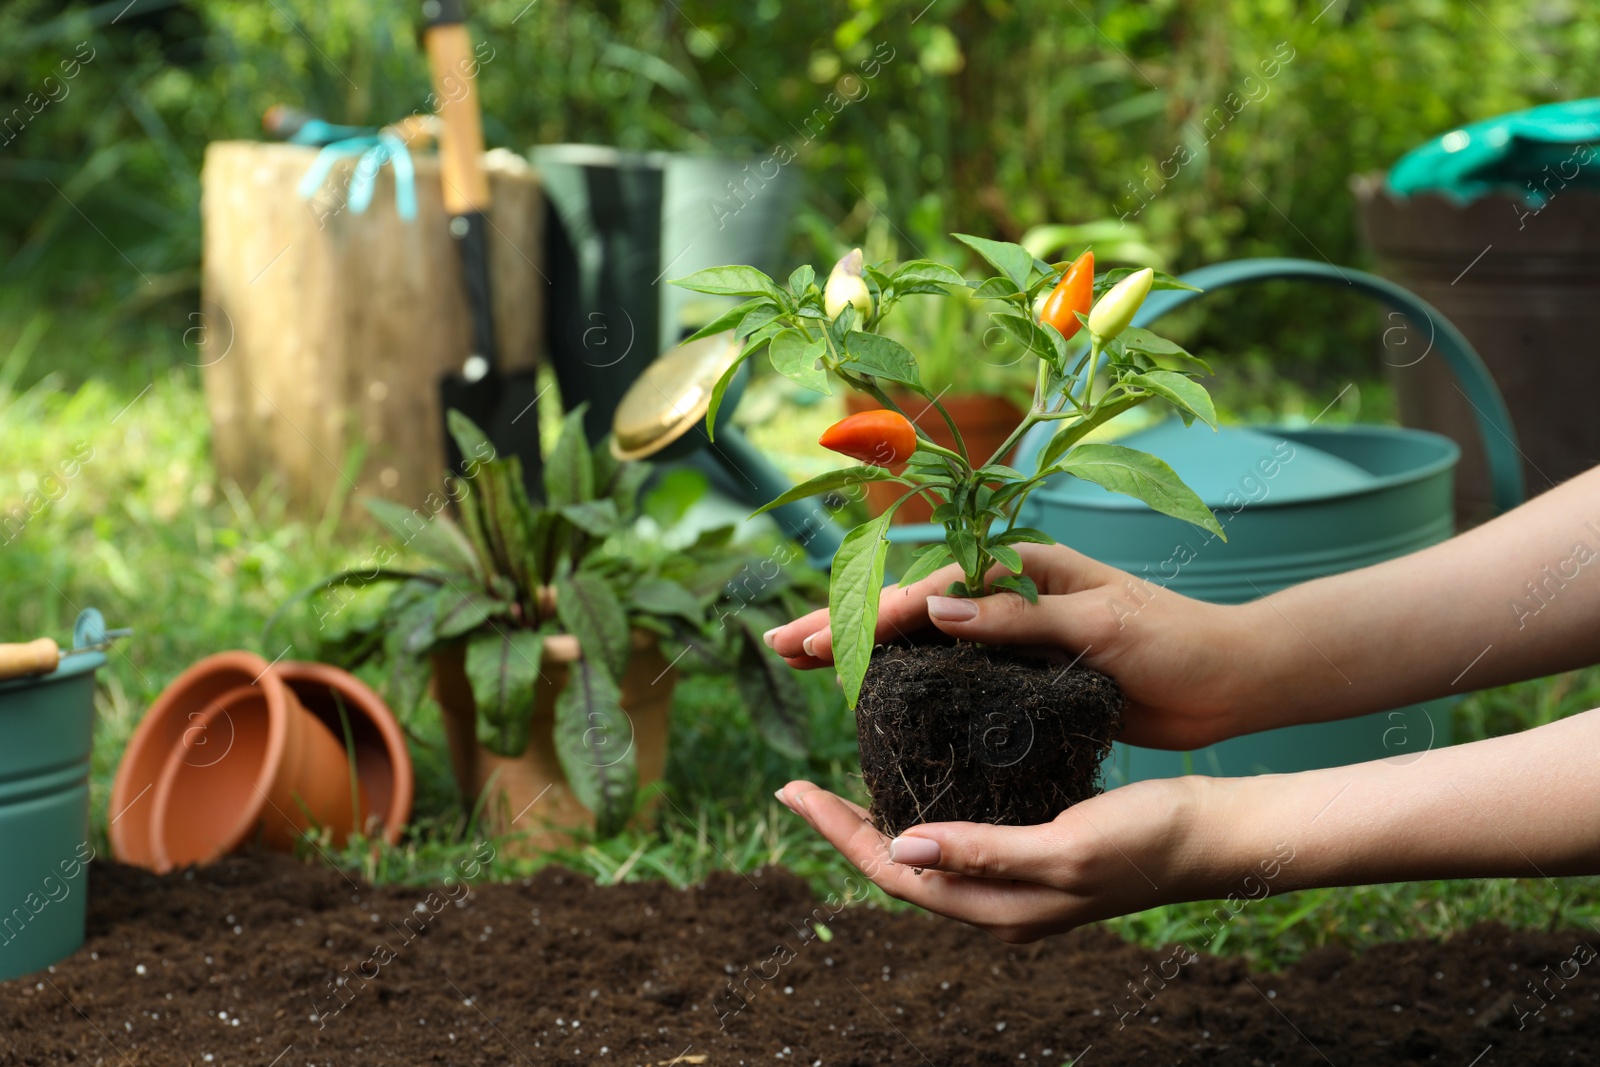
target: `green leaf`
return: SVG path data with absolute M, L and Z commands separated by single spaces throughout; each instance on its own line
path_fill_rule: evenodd
M 1096 278 L 1093 289 L 1093 296 L 1098 297 L 1141 268 L 1129 267 L 1122 267 L 1111 270 Z M 1166 290 L 1178 290 L 1199 292 L 1203 290 L 1180 280 L 1169 274 L 1155 270 L 1152 281 L 1151 291 Z
M 926 282 L 916 282 L 898 285 L 894 291 L 896 299 L 906 296 L 922 294 L 927 295 L 948 296 L 950 291 L 944 284 Z
M 795 671 L 763 644 L 761 633 L 773 620 L 759 612 L 744 612 L 739 615 L 739 624 L 743 634 L 742 647 L 734 672 L 735 685 L 757 729 L 772 748 L 789 758 L 804 759 L 808 753 L 808 734 L 809 706 Z
M 938 523 L 948 523 L 958 521 L 961 517 L 962 512 L 957 504 L 948 501 L 934 507 L 931 514 L 931 521 Z
M 768 297 L 781 304 L 787 304 L 784 294 L 766 274 L 750 266 L 732 265 L 705 269 L 669 283 L 694 291 L 715 295 L 729 295 L 759 297 Z
M 681 342 L 685 344 L 738 327 L 751 312 L 762 306 L 772 306 L 762 298 L 756 298 L 740 304 L 718 316 Z
M 714 433 L 718 414 L 724 394 L 744 363 L 759 347 L 748 342 L 718 379 L 713 388 L 706 415 L 705 423 L 708 440 L 714 440 Z
M 402 726 L 408 725 L 409 717 L 414 714 L 427 692 L 432 675 L 432 665 L 428 658 L 400 656 L 387 663 L 387 676 L 383 683 L 386 700 L 401 722 Z
M 1170 360 L 1208 374 L 1212 373 L 1210 365 L 1205 361 L 1193 355 L 1174 342 L 1141 328 L 1128 327 L 1117 339 L 1126 349 L 1159 359 Z
M 878 303 L 880 293 L 890 285 L 891 281 L 890 275 L 887 274 L 875 264 L 869 262 L 863 264 L 863 276 L 872 295 L 874 304 Z
M 750 312 L 735 330 L 735 338 L 740 341 L 744 340 L 775 321 L 782 314 L 782 310 L 774 304 L 767 303 Z
M 380 498 L 367 498 L 362 502 L 368 511 L 406 545 L 449 570 L 483 580 L 480 563 L 470 541 L 456 524 L 445 514 L 427 515 L 420 509 L 411 509 L 393 501 Z
M 935 453 L 928 451 L 918 451 L 906 460 L 908 469 L 918 470 L 926 474 L 948 477 L 950 472 L 948 465 L 950 461 Z
M 822 337 L 808 343 L 799 330 L 788 330 L 773 339 L 770 346 L 770 356 L 774 369 L 798 384 L 815 392 L 831 395 L 826 373 L 819 362 L 827 350 L 827 343 Z
M 1016 592 L 1023 596 L 1029 603 L 1037 604 L 1039 595 L 1035 582 L 1029 577 L 1025 575 L 1005 575 L 991 583 L 991 588 L 995 590 L 1008 590 Z
M 709 488 L 709 480 L 703 472 L 693 467 L 674 467 L 663 473 L 657 484 L 644 496 L 643 512 L 664 530 L 676 526 L 693 505 L 704 497 Z
M 558 509 L 561 515 L 575 526 L 592 536 L 603 538 L 616 531 L 620 524 L 620 517 L 616 502 L 610 498 L 565 505 Z
M 413 581 L 396 589 L 385 606 L 384 617 L 387 627 L 384 645 L 386 659 L 415 658 L 428 654 L 437 642 L 435 627 L 441 588 Z
M 1031 319 L 1018 314 L 1003 312 L 994 312 L 989 315 L 990 321 L 998 324 L 1005 332 L 1016 340 L 1031 354 L 1059 367 L 1064 359 L 1065 342 L 1060 334 L 1052 330 L 1048 332 Z
M 1024 527 L 1013 527 L 1004 531 L 992 540 L 991 544 L 1000 545 L 1008 545 L 1018 543 L 1035 543 L 1049 545 L 1056 544 L 1055 539 L 1043 531 L 1034 528 Z
M 460 589 L 448 586 L 439 590 L 436 600 L 437 606 L 433 627 L 437 639 L 446 640 L 460 636 L 474 630 L 493 617 L 503 617 L 509 614 L 510 604 L 475 589 Z
M 632 812 L 637 788 L 637 769 L 633 723 L 622 705 L 619 687 L 604 667 L 585 656 L 569 665 L 567 682 L 556 696 L 554 711 L 554 739 L 558 760 L 579 800 L 597 816 L 596 834 L 603 838 L 619 832 Z
M 671 617 L 666 620 L 670 635 L 661 640 L 662 653 L 681 673 L 701 675 L 725 675 L 733 670 L 735 657 L 719 645 L 715 639 L 731 633 L 727 628 L 718 628 L 708 635 L 698 625 L 692 626 L 679 618 Z
M 705 619 L 706 613 L 699 599 L 680 583 L 662 578 L 641 580 L 627 591 L 627 602 L 631 614 L 635 612 L 658 616 L 677 616 L 691 623 L 702 623 Z
M 857 312 L 854 304 L 844 306 L 836 317 L 826 323 L 825 329 L 836 350 L 841 352 L 845 351 L 845 341 L 857 323 Z
M 619 464 L 616 472 L 610 480 L 609 498 L 616 508 L 619 523 L 626 524 L 632 521 L 638 513 L 640 491 L 654 469 L 650 463 L 635 461 L 624 461 Z
M 531 512 L 522 483 L 521 463 L 519 457 L 511 456 L 484 466 L 479 478 L 482 491 L 480 498 L 484 528 L 495 556 L 497 572 L 511 577 L 524 588 L 530 586 L 528 567 L 532 559 L 529 541 L 528 521 Z
M 973 298 L 979 300 L 1002 300 L 1021 296 L 1020 287 L 1007 278 L 993 277 L 984 280 L 976 285 L 973 290 Z
M 803 297 L 815 281 L 815 271 L 809 264 L 803 264 L 792 272 L 788 281 L 790 291 L 796 299 Z
M 977 568 L 979 551 L 976 539 L 971 531 L 963 528 L 959 528 L 949 533 L 947 540 L 953 556 L 966 574 L 972 574 Z
M 497 451 L 480 428 L 459 410 L 451 409 L 446 415 L 447 427 L 463 458 L 469 464 L 486 462 L 497 458 Z
M 847 355 L 842 364 L 854 373 L 863 373 L 905 385 L 921 393 L 926 393 L 921 381 L 914 355 L 903 345 L 886 336 L 856 331 L 847 335 L 846 346 Z
M 508 757 L 518 756 L 527 748 L 531 721 L 535 706 L 543 639 L 539 633 L 523 629 L 488 629 L 475 635 L 466 647 L 465 665 L 477 712 L 477 734 L 479 741 L 496 754 Z
M 1053 468 L 1097 484 L 1111 491 L 1126 494 L 1144 502 L 1158 512 L 1195 524 L 1226 540 L 1225 533 L 1214 515 L 1166 463 L 1156 457 L 1124 446 L 1108 444 L 1083 444 L 1074 449 Z
M 1019 471 L 1003 464 L 996 463 L 987 465 L 979 469 L 976 473 L 980 480 L 996 480 L 1013 481 L 1022 480 L 1026 477 Z
M 545 461 L 543 473 L 548 505 L 553 508 L 585 502 L 594 498 L 593 462 L 589 445 L 584 433 L 583 418 L 587 406 L 587 402 L 578 405 L 565 416 L 556 444 Z
M 461 518 L 461 527 L 479 560 L 479 572 L 491 578 L 497 573 L 494 556 L 485 528 L 483 515 L 473 488 L 469 487 L 456 502 Z M 481 467 L 477 473 L 482 474 Z
M 1020 574 L 1023 569 L 1023 562 L 1019 553 L 1013 548 L 997 543 L 990 543 L 985 548 L 997 563 L 1013 574 Z
M 860 465 L 827 472 L 793 487 L 755 511 L 750 518 L 785 504 L 859 483 L 871 481 L 904 481 L 886 469 L 867 465 Z
M 907 261 L 894 271 L 890 279 L 897 291 L 904 292 L 906 286 L 916 283 L 932 283 L 940 286 L 951 285 L 961 286 L 966 284 L 966 280 L 961 273 L 948 265 L 925 259 Z
M 1034 257 L 1022 246 L 1006 242 L 1000 242 L 965 234 L 957 233 L 954 237 L 974 250 L 1016 285 L 1018 292 L 1027 289 L 1031 272 L 1034 268 Z
M 900 587 L 906 587 L 929 576 L 950 561 L 953 557 L 948 544 L 942 542 L 926 546 L 918 551 L 912 562 L 896 583 Z
M 555 580 L 555 593 L 557 614 L 564 629 L 578 639 L 582 654 L 608 670 L 613 678 L 623 678 L 629 660 L 631 639 L 626 614 L 621 602 L 606 581 L 598 575 L 584 571 L 578 571 Z
M 849 707 L 855 707 L 876 640 L 875 636 L 888 542 L 885 535 L 894 509 L 890 510 L 847 533 L 834 557 L 829 592 L 830 627 L 837 672 Z
M 1145 353 L 1154 356 L 1165 356 L 1177 354 L 1188 354 L 1179 345 L 1146 329 L 1131 326 L 1126 328 L 1117 339 L 1128 349 Z
M 1166 399 L 1181 410 L 1191 413 L 1213 428 L 1217 426 L 1217 417 L 1213 401 L 1204 387 L 1179 372 L 1167 370 L 1153 370 L 1145 373 L 1129 375 L 1121 379 L 1121 384 L 1131 384 Z

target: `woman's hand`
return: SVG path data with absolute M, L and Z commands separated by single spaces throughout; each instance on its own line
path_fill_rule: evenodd
M 1239 609 L 1192 600 L 1093 560 L 1061 545 L 1017 544 L 1026 572 L 1041 592 L 1036 605 L 1011 592 L 973 599 L 950 598 L 939 594 L 962 575 L 954 564 L 906 588 L 887 587 L 881 596 L 877 640 L 888 641 L 911 636 L 931 624 L 950 637 L 994 645 L 1012 645 L 1098 670 L 1117 679 L 1128 701 L 1123 741 L 1152 748 L 1196 749 L 1243 731 L 1235 716 L 1239 689 L 1253 677 L 1250 638 Z M 766 642 L 795 668 L 815 668 L 833 663 L 827 610 L 820 610 L 768 632 Z
M 1021 942 L 1161 904 L 1208 899 L 1250 900 L 1302 888 L 1436 879 L 1582 876 L 1600 873 L 1600 760 L 1600 709 L 1515 734 L 1351 766 L 1237 778 L 1190 777 L 1136 782 L 1077 803 L 1045 825 L 1021 827 L 952 822 L 917 825 L 890 841 L 872 827 L 862 809 L 805 781 L 790 782 L 777 796 L 889 895 L 985 929 L 1005 941 Z
M 806 781 L 791 782 L 776 796 L 831 842 L 847 859 L 891 896 L 979 927 L 1006 942 L 1026 942 L 1092 922 L 1166 903 L 1201 898 L 1218 890 L 1211 872 L 1219 851 L 1206 846 L 1198 829 L 1206 778 L 1142 781 L 1073 805 L 1050 823 L 1026 827 L 960 823 L 924 824 L 891 841 L 874 829 L 861 808 Z

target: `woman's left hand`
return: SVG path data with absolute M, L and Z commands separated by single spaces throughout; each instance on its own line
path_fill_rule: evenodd
M 1166 903 L 1204 898 L 1212 891 L 1213 851 L 1195 833 L 1208 778 L 1142 781 L 1099 795 L 1069 808 L 1050 823 L 1034 826 L 1003 826 L 955 822 L 918 825 L 891 841 L 869 823 L 865 810 L 807 781 L 790 782 L 776 796 L 833 844 L 858 869 L 891 896 L 981 928 L 1008 943 L 1027 942 L 1088 923 Z

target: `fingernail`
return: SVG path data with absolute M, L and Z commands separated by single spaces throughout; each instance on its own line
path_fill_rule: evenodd
M 814 656 L 813 643 L 817 635 L 814 634 L 804 639 L 802 643 L 802 650 L 808 655 Z
M 937 620 L 955 622 L 974 620 L 978 613 L 978 606 L 969 599 L 953 597 L 930 596 L 927 601 L 927 607 L 930 618 Z
M 774 791 L 774 796 L 776 800 L 788 807 L 789 803 L 782 789 Z
M 788 799 L 788 804 L 792 810 L 804 817 L 808 817 L 809 814 L 802 794 L 796 794 Z
M 890 857 L 893 862 L 909 866 L 925 867 L 937 864 L 941 857 L 941 851 L 937 842 L 929 839 L 917 837 L 897 837 L 890 842 Z
M 775 635 L 781 627 L 775 627 L 763 633 L 762 638 L 765 645 L 769 648 L 775 648 Z

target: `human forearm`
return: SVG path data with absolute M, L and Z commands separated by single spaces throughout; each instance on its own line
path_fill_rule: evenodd
M 1255 669 L 1240 675 L 1236 715 L 1241 731 L 1349 716 L 1571 669 L 1600 659 L 1600 469 L 1587 473 L 1468 533 L 1413 555 L 1284 590 L 1238 609 Z
M 1271 891 L 1423 879 L 1479 877 L 1549 877 L 1600 873 L 1600 823 L 1593 818 L 1600 801 L 1600 711 L 1593 711 L 1516 735 L 1427 752 L 1418 756 L 1294 774 L 1204 781 L 1202 804 L 1187 848 L 1192 868 L 1187 876 L 1205 890 L 1218 891 L 1270 857 L 1293 856 L 1271 882 Z

